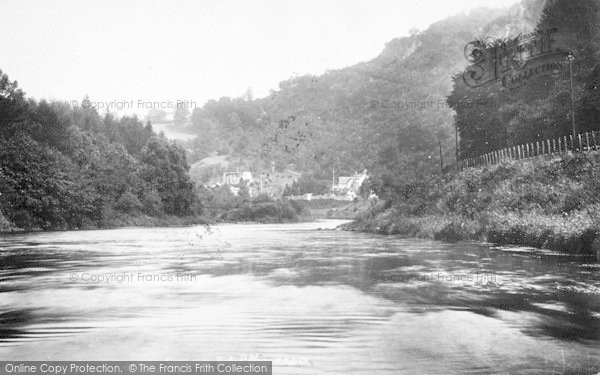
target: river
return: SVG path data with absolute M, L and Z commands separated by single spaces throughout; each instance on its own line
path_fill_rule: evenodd
M 333 230 L 341 221 L 325 221 L 317 223 L 258 225 L 222 225 L 210 227 L 145 228 L 17 234 L 0 236 L 0 358 L 7 360 L 274 360 L 274 374 L 593 374 L 600 372 L 600 266 L 589 259 L 520 248 L 500 248 L 474 243 L 453 244 Z

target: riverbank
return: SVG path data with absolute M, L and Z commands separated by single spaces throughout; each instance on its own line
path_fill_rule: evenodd
M 285 223 L 309 221 L 313 219 L 310 212 L 294 201 L 289 201 L 282 199 L 272 199 L 267 197 L 249 198 L 243 199 L 239 197 L 235 197 L 225 200 L 211 200 L 205 208 L 205 215 L 215 222 L 222 223 L 252 222 L 257 223 Z
M 203 216 L 186 216 L 182 217 L 174 216 L 170 216 L 154 217 L 146 215 L 127 215 L 124 214 L 115 216 L 110 219 L 106 219 L 96 223 L 90 222 L 80 227 L 60 227 L 42 228 L 38 227 L 24 228 L 18 227 L 6 220 L 0 227 L 0 234 L 27 232 L 53 231 L 76 230 L 95 230 L 112 229 L 130 227 L 162 227 L 200 225 L 212 224 L 212 221 Z
M 365 200 L 351 201 L 345 201 L 330 199 L 314 199 L 310 200 L 294 200 L 294 202 L 302 208 L 303 212 L 309 214 L 311 219 L 334 219 L 353 220 L 358 218 L 372 207 L 372 201 Z
M 415 188 L 404 189 L 402 198 L 391 203 L 377 205 L 352 223 L 345 225 L 344 229 L 449 241 L 478 240 L 504 245 L 530 246 L 571 253 L 600 254 L 600 152 L 551 156 L 525 161 L 514 161 L 478 169 L 467 169 L 452 177 Z
M 38 227 L 20 228 L 0 214 L 0 233 L 33 232 L 48 230 L 79 230 L 108 229 L 130 227 L 158 227 L 181 226 L 232 223 L 255 223 L 259 224 L 292 223 L 314 221 L 315 217 L 306 209 L 294 202 L 282 200 L 273 200 L 258 199 L 247 201 L 237 201 L 230 205 L 205 207 L 204 215 L 176 216 L 171 215 L 155 216 L 149 216 L 141 213 L 137 214 L 127 214 L 114 211 L 110 217 L 95 222 L 90 220 L 79 227 L 52 227 L 44 228 Z

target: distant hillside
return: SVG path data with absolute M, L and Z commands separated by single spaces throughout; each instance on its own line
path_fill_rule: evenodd
M 302 171 L 323 179 L 330 179 L 332 169 L 345 173 L 366 168 L 379 179 L 412 179 L 439 171 L 438 141 L 442 144 L 444 159 L 452 161 L 454 153 L 453 111 L 445 102 L 453 87 L 452 76 L 463 71 L 468 63 L 464 56 L 464 45 L 477 38 L 494 37 L 530 32 L 534 29 L 543 5 L 543 0 L 527 0 L 508 9 L 478 9 L 453 16 L 432 25 L 422 32 L 390 41 L 380 55 L 371 60 L 347 68 L 329 71 L 320 76 L 301 76 L 281 82 L 279 89 L 266 98 L 252 100 L 224 98 L 210 102 L 193 112 L 189 129 L 199 137 L 188 145 L 194 150 L 194 161 L 214 154 L 229 155 L 250 169 L 267 168 L 273 160 L 280 169 L 292 162 Z

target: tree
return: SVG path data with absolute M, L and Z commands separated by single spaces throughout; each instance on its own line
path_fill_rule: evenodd
M 167 113 L 164 110 L 155 108 L 151 108 L 148 113 L 146 117 L 146 121 L 150 121 L 153 123 L 160 123 L 165 121 Z
M 179 146 L 163 137 L 152 136 L 147 142 L 141 152 L 141 160 L 144 164 L 142 168 L 142 176 L 152 189 L 157 191 L 160 196 L 165 212 L 174 215 L 184 215 L 193 214 L 192 209 L 195 203 L 195 195 L 193 191 L 193 186 L 187 173 L 189 169 L 184 150 Z
M 174 113 L 174 124 L 177 126 L 182 126 L 186 125 L 189 115 L 190 114 L 188 109 L 183 105 L 178 105 Z
M 25 98 L 25 94 L 18 86 L 17 81 L 11 81 L 7 75 L 0 70 L 0 136 L 8 137 L 16 130 L 25 119 L 28 108 L 28 104 Z

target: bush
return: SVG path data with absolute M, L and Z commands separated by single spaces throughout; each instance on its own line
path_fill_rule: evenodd
M 479 169 L 472 168 L 464 171 L 455 176 L 449 176 L 447 181 L 432 180 L 428 183 L 423 182 L 410 184 L 399 190 L 395 199 L 360 218 L 350 228 L 390 234 L 397 234 L 451 241 L 470 239 L 486 239 L 491 242 L 587 253 L 598 247 L 600 242 L 600 152 L 516 161 Z
M 127 213 L 131 213 L 139 211 L 143 208 L 143 206 L 138 199 L 136 195 L 135 195 L 129 191 L 125 191 L 120 197 L 117 201 L 115 205 L 115 209 Z
M 150 190 L 144 194 L 142 201 L 142 209 L 145 214 L 152 216 L 159 216 L 163 213 L 163 208 L 162 201 L 158 192 L 154 190 Z

